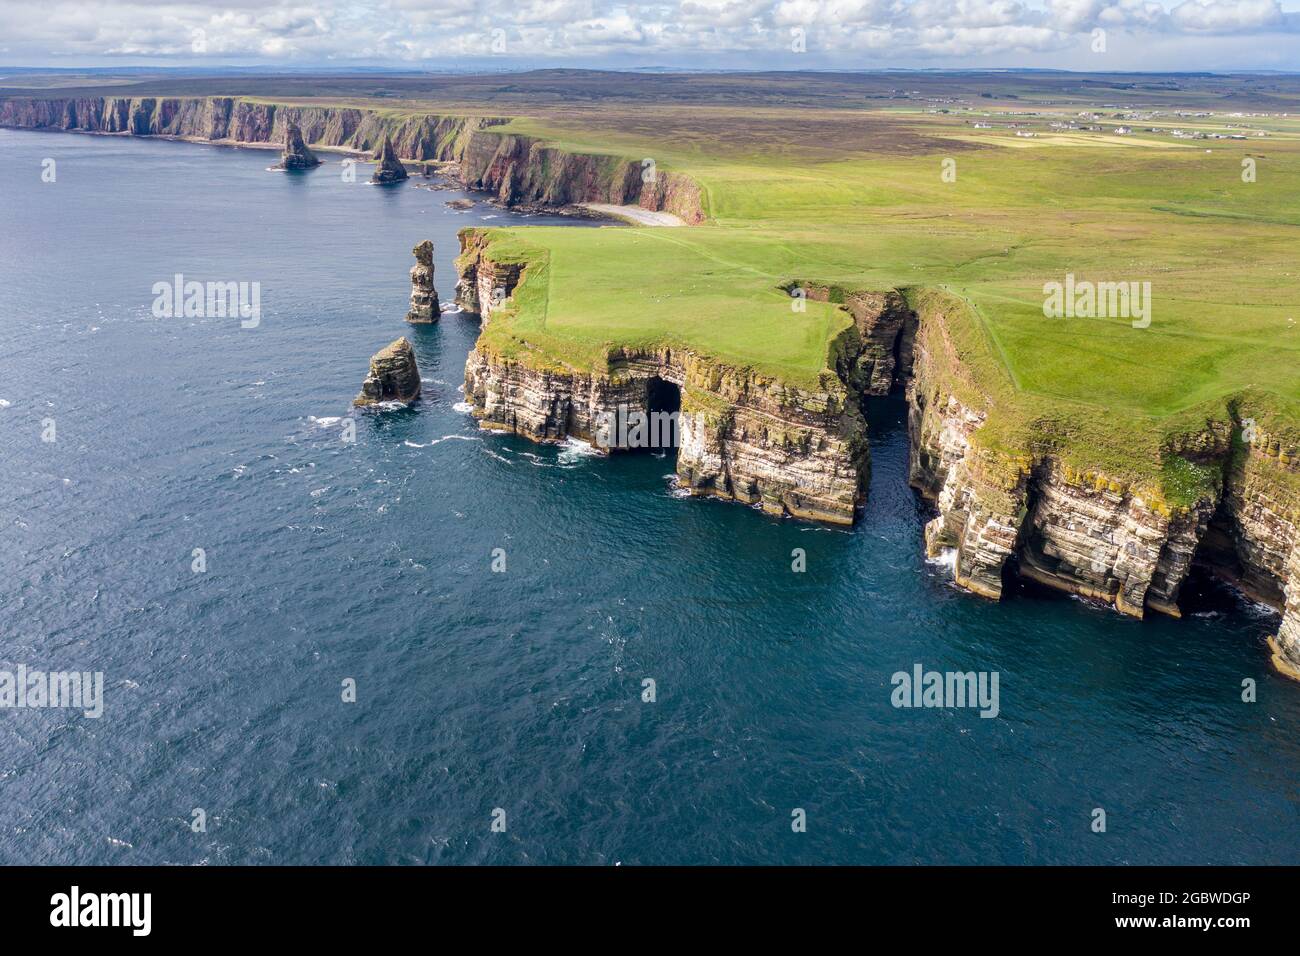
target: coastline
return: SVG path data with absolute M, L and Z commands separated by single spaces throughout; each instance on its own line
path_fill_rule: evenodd
M 1180 516 L 1190 505 L 1193 528 L 1174 527 L 1149 489 L 1134 488 L 1103 475 L 1054 473 L 1065 517 L 1043 504 L 1039 467 L 1003 460 L 990 471 L 977 449 L 987 393 L 969 406 L 958 401 L 955 420 L 941 415 L 931 427 L 922 420 L 929 410 L 948 409 L 957 393 L 950 390 L 967 372 L 940 362 L 930 366 L 933 395 L 924 403 L 908 398 L 918 419 L 913 441 L 920 448 L 926 434 L 965 432 L 964 445 L 920 450 L 921 459 L 946 462 L 940 470 L 921 465 L 914 483 L 940 514 L 926 529 L 926 549 L 955 548 L 954 579 L 969 590 L 995 600 L 1001 596 L 1004 569 L 1012 569 L 1057 590 L 1090 596 L 1132 616 L 1176 608 L 1178 589 L 1194 558 L 1219 492 L 1173 509 Z M 693 436 L 692 454 L 684 464 L 684 484 L 695 493 L 760 505 L 765 511 L 837 524 L 852 524 L 861 500 L 859 491 L 868 469 L 863 428 L 840 419 L 859 399 L 838 368 L 834 388 L 763 408 L 752 424 L 732 433 L 741 395 L 769 393 L 785 387 L 779 382 L 756 386 L 751 378 L 730 396 L 708 387 L 695 393 L 715 415 L 713 426 Z M 554 422 L 544 407 L 576 408 L 585 387 L 555 375 L 539 378 L 526 362 L 500 359 L 481 339 L 466 369 L 466 394 L 483 426 L 536 438 L 580 437 L 589 432 L 566 412 Z M 496 158 L 476 172 L 467 170 L 468 151 L 454 165 L 462 187 L 506 208 L 543 210 L 590 218 L 627 205 L 564 202 L 561 206 L 518 197 L 516 163 L 531 163 L 534 152 L 500 144 Z M 1097 571 L 1098 555 L 1052 530 L 1095 507 L 1087 482 L 1111 486 L 1109 528 L 1120 527 L 1123 509 L 1138 509 L 1137 523 L 1157 535 L 1154 547 L 1131 539 Z M 134 136 L 236 148 L 279 149 L 271 142 L 177 134 L 38 127 L 42 131 Z M 673 360 L 655 360 L 640 380 L 668 379 L 689 394 L 687 375 Z M 1257 570 L 1283 592 L 1290 582 L 1275 561 Z M 848 443 L 825 460 L 812 447 L 825 448 L 836 432 L 849 435 Z M 780 436 L 776 443 L 754 445 L 742 437 L 750 431 Z M 1295 524 L 1281 517 L 1267 519 L 1268 527 L 1289 528 L 1283 541 L 1295 536 Z M 354 147 L 313 145 L 312 149 L 363 157 Z M 486 397 L 512 392 L 516 397 L 491 410 Z M 868 343 L 876 333 L 874 320 L 858 326 L 860 337 Z M 707 379 L 717 380 L 717 367 L 687 351 L 685 358 L 708 365 Z M 1283 640 L 1280 653 L 1300 660 L 1300 649 Z M 1136 546 L 1144 556 L 1135 567 L 1123 551 Z M 608 392 L 611 380 L 606 374 L 598 388 Z M 896 331 L 889 333 L 889 350 L 898 342 Z M 645 357 L 623 351 L 633 364 Z M 846 358 L 852 367 L 866 352 Z M 1175 537 L 1189 535 L 1187 543 L 1172 544 Z M 504 154 L 507 166 L 493 165 Z M 1192 444 L 1208 440 L 1194 435 Z

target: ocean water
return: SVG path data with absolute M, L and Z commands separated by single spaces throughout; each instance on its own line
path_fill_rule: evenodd
M 342 182 L 337 161 L 303 176 L 267 172 L 273 153 L 120 138 L 0 130 L 0 666 L 104 672 L 104 716 L 95 720 L 67 710 L 0 710 L 0 862 L 127 864 L 626 863 L 1300 863 L 1300 688 L 1271 674 L 1263 641 L 1277 620 L 1203 581 L 1185 619 L 1137 622 L 1081 601 L 1021 589 L 997 605 L 958 592 L 921 554 L 922 511 L 906 485 L 906 433 L 901 400 L 874 402 L 871 501 L 852 532 L 772 519 L 741 506 L 674 496 L 670 460 L 649 454 L 610 459 L 478 432 L 457 391 L 477 325 L 457 314 L 422 329 L 404 325 L 412 244 L 434 239 L 439 293 L 450 300 L 457 228 L 522 220 L 483 203 L 461 214 L 443 204 L 462 193 Z M 403 333 L 417 348 L 426 398 L 410 409 L 357 414 L 357 442 L 339 440 L 372 352 Z M 229 318 L 154 318 L 151 287 L 173 277 L 261 282 L 261 324 L 250 330 Z M 1000 713 L 892 707 L 892 674 L 927 669 L 998 672 Z M 793 549 L 805 549 L 807 571 L 791 571 Z M 56 160 L 56 182 L 40 180 L 45 158 Z M 1257 701 L 1242 702 L 1244 679 L 1257 681 Z M 192 571 L 194 548 L 205 550 L 207 571 Z M 1094 809 L 1106 811 L 1106 832 L 1093 833 Z

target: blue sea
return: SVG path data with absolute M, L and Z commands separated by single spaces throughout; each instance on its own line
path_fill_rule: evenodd
M 991 864 L 1300 863 L 1300 687 L 1271 673 L 1264 643 L 1277 618 L 1199 580 L 1185 619 L 1136 621 L 1079 600 L 1019 588 L 998 604 L 960 593 L 922 553 L 923 510 L 907 486 L 905 409 L 900 398 L 873 401 L 871 498 L 851 532 L 767 517 L 745 506 L 676 496 L 670 459 L 649 454 L 600 459 L 581 446 L 543 446 L 478 431 L 458 389 L 478 325 L 456 313 L 427 328 L 405 325 L 412 245 L 433 239 L 440 297 L 451 300 L 458 228 L 580 221 L 444 205 L 466 193 L 344 182 L 337 157 L 306 175 L 268 172 L 274 153 L 115 137 L 0 130 L 0 667 L 103 672 L 103 717 L 62 709 L 0 709 L 0 863 L 137 864 Z M 425 398 L 411 408 L 356 413 L 356 442 L 341 439 L 371 353 L 404 333 L 418 352 Z M 153 285 L 185 278 L 260 282 L 260 324 L 244 329 L 238 318 L 155 318 Z M 1000 710 L 894 707 L 892 674 L 923 669 L 998 673 Z M 792 571 L 794 549 L 805 550 L 807 571 Z

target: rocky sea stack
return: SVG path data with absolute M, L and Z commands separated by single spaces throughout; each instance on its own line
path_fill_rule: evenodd
M 371 184 L 385 184 L 399 182 L 408 179 L 408 174 L 404 166 L 398 158 L 392 146 L 390 139 L 386 134 L 375 157 L 378 164 L 370 180 Z
M 280 163 L 272 168 L 282 170 L 305 170 L 321 165 L 321 162 L 307 146 L 305 142 L 300 128 L 296 123 L 290 122 L 286 124 L 284 144 Z
M 410 300 L 410 309 L 406 316 L 406 322 L 414 324 L 428 324 L 438 321 L 440 317 L 440 304 L 434 285 L 433 242 L 425 240 L 415 246 L 412 251 L 418 263 L 410 271 L 412 288 Z
M 405 337 L 401 337 L 376 353 L 371 359 L 369 373 L 363 383 L 361 391 L 353 402 L 353 406 L 366 406 L 388 401 L 411 402 L 420 397 L 421 381 L 413 348 Z

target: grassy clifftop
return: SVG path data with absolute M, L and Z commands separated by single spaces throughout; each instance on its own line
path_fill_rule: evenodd
M 949 295 L 950 327 L 963 329 L 968 374 L 994 406 L 985 441 L 1014 449 L 1054 444 L 1073 467 L 1163 485 L 1173 504 L 1201 479 L 1170 457 L 1181 435 L 1250 414 L 1264 422 L 1280 444 L 1294 447 L 1300 428 L 1300 264 L 1300 121 L 1278 115 L 1143 115 L 997 105 L 974 111 L 716 109 L 604 110 L 516 119 L 503 128 L 581 152 L 614 151 L 686 173 L 703 185 L 711 220 L 691 229 L 506 230 L 496 240 L 526 259 L 530 248 L 547 256 L 545 293 L 531 287 L 511 319 L 489 331 L 494 338 L 575 364 L 599 359 L 606 344 L 679 344 L 806 385 L 824 371 L 829 343 L 848 320 L 835 306 L 810 301 L 800 314 L 780 289 L 793 278 L 850 288 L 914 290 L 913 295 Z M 1075 281 L 1150 283 L 1149 315 L 1044 317 L 1044 283 Z

